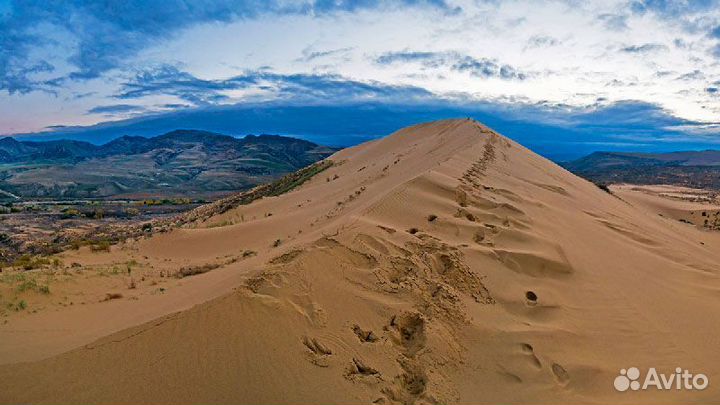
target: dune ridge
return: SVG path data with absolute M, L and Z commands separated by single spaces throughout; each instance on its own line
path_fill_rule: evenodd
M 720 354 L 712 344 L 720 329 L 714 319 L 720 312 L 720 236 L 678 224 L 605 192 L 471 119 L 430 122 L 403 129 L 385 138 L 340 151 L 329 158 L 334 164 L 291 192 L 235 208 L 200 223 L 140 242 L 133 250 L 150 257 L 175 257 L 199 263 L 241 249 L 254 249 L 258 256 L 197 277 L 201 280 L 225 280 L 229 291 L 178 313 L 168 308 L 161 317 L 88 342 L 73 350 L 41 360 L 4 365 L 0 371 L 0 403 L 176 404 L 181 403 L 363 403 L 386 404 L 566 403 L 706 403 L 719 395 L 713 383 L 720 378 Z M 621 368 L 632 366 L 672 371 L 678 366 L 706 374 L 711 382 L 705 391 L 642 391 L 618 393 L 611 384 Z M 244 220 L 226 227 L 209 226 L 239 218 Z M 181 287 L 192 290 L 195 279 Z

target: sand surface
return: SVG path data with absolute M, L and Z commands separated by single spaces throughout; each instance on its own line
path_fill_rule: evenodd
M 42 310 L 12 314 L 0 328 L 0 403 L 72 404 L 286 404 L 476 404 L 480 403 L 575 404 L 710 403 L 720 398 L 720 276 L 720 234 L 658 213 L 675 201 L 628 188 L 607 193 L 472 120 L 448 120 L 408 127 L 383 139 L 341 151 L 330 158 L 336 164 L 292 192 L 242 206 L 203 223 L 116 248 L 107 255 L 82 251 L 63 254 L 63 262 L 78 262 L 78 274 L 52 282 L 50 296 L 36 298 Z M 702 391 L 616 391 L 612 384 L 620 369 L 636 366 L 671 373 L 677 366 L 709 376 L 710 386 Z M 206 273 L 180 279 L 167 276 L 180 268 L 211 263 L 218 267 Z M 94 277 L 89 273 L 132 262 L 133 273 Z M 103 302 L 104 294 L 120 290 L 124 297 Z M 57 305 L 63 294 L 74 304 Z M 126 287 L 131 278 L 138 280 L 135 289 Z

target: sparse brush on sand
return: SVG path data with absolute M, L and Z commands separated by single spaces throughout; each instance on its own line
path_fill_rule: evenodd
M 563 404 L 590 403 L 711 403 L 720 397 L 720 352 L 712 340 L 719 335 L 720 235 L 652 212 L 647 204 L 637 204 L 626 192 L 608 193 L 470 119 L 437 121 L 406 128 L 383 139 L 340 151 L 322 163 L 243 204 L 233 200 L 194 213 L 194 223 L 105 253 L 69 252 L 65 262 L 141 259 L 154 269 L 183 268 L 162 293 L 18 316 L 0 329 L 0 403 L 173 404 L 223 403 L 232 404 L 467 404 L 492 403 Z M 711 382 L 704 391 L 651 391 L 618 393 L 612 386 L 619 370 L 631 366 L 671 371 L 678 366 L 706 374 Z

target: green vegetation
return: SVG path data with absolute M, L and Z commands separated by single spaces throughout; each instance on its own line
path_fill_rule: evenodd
M 107 240 L 103 240 L 91 244 L 89 249 L 93 252 L 109 252 L 110 250 L 111 242 Z
M 323 161 L 316 163 L 291 174 L 283 177 L 276 182 L 270 183 L 268 192 L 270 196 L 277 196 L 288 192 L 299 186 L 321 172 L 328 169 L 333 166 L 333 162 L 330 160 L 323 160 Z
M 32 291 L 43 294 L 49 294 L 50 290 L 48 285 L 42 285 L 38 284 L 36 279 L 32 278 L 24 281 L 19 284 L 15 289 L 19 292 Z
M 270 196 L 278 196 L 288 192 L 301 185 L 318 174 L 328 169 L 334 165 L 333 160 L 323 160 L 287 175 L 271 183 L 259 186 L 250 191 L 231 196 L 217 201 L 206 207 L 201 211 L 191 211 L 184 221 L 189 222 L 199 219 L 206 219 L 212 216 L 224 213 L 239 206 L 249 204 L 258 199 Z
M 6 305 L 9 310 L 19 311 L 23 310 L 27 308 L 27 304 L 24 300 L 20 300 L 18 303 L 10 302 Z
M 194 202 L 189 198 L 173 198 L 171 199 L 148 199 L 138 202 L 138 204 L 143 205 L 149 206 L 164 205 L 188 205 Z
M 50 260 L 48 258 L 29 255 L 23 255 L 18 257 L 15 261 L 11 262 L 10 266 L 16 268 L 20 268 L 24 270 L 30 270 L 40 268 L 50 264 Z
M 225 220 L 220 222 L 210 224 L 206 227 L 208 228 L 212 228 L 223 227 L 231 225 L 234 225 L 233 221 Z
M 61 218 L 66 219 L 68 219 L 78 217 L 82 214 L 79 210 L 72 208 L 66 208 L 61 211 L 62 213 Z

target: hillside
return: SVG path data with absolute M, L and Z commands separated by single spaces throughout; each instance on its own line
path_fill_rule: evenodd
M 720 327 L 713 319 L 720 315 L 720 235 L 663 216 L 604 191 L 477 122 L 465 119 L 440 121 L 408 127 L 382 139 L 339 151 L 328 158 L 334 164 L 289 192 L 255 199 L 152 237 L 130 240 L 103 253 L 82 249 L 58 256 L 70 266 L 25 273 L 22 282 L 50 288 L 18 292 L 19 281 L 3 290 L 3 298 L 16 307 L 0 326 L 0 404 L 35 403 L 72 404 L 301 404 L 320 403 L 355 404 L 631 404 L 710 403 L 719 396 L 720 354 L 712 342 Z M 620 370 L 635 366 L 672 374 L 677 366 L 707 375 L 711 383 L 704 391 L 656 390 L 617 392 L 612 385 Z
M 124 136 L 100 146 L 78 141 L 21 142 L 11 138 L 0 139 L 0 190 L 25 198 L 85 198 L 134 197 L 146 195 L 165 196 L 208 196 L 216 193 L 247 189 L 296 170 L 330 155 L 335 150 L 298 139 L 273 135 L 248 136 L 241 138 L 194 130 L 178 130 L 152 138 Z
M 564 167 L 576 174 L 598 183 L 663 184 L 720 190 L 720 151 L 707 150 L 698 151 L 663 153 L 632 153 L 610 152 L 596 152 L 580 159 L 563 164 Z

